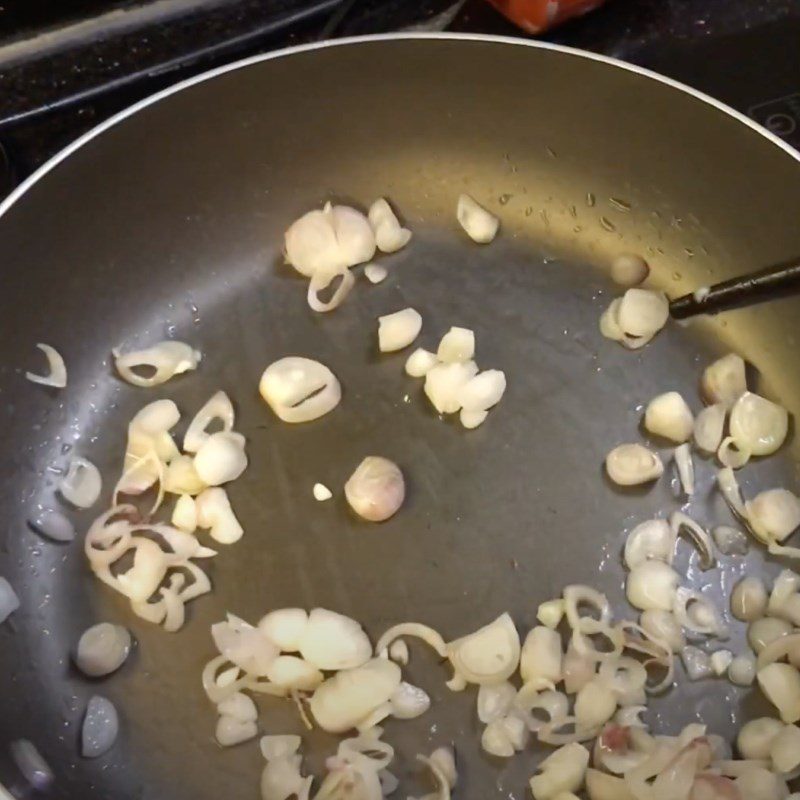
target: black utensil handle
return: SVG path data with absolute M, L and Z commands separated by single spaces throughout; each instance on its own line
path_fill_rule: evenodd
M 767 268 L 758 272 L 712 285 L 705 294 L 700 291 L 677 298 L 670 303 L 670 315 L 676 319 L 683 319 L 701 314 L 713 314 L 723 311 L 743 307 L 800 293 L 800 262 L 794 261 Z

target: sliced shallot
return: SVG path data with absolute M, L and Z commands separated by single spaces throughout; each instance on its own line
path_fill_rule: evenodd
M 341 387 L 336 377 L 325 365 L 310 359 L 299 357 L 286 357 L 271 364 L 263 373 L 259 385 L 259 392 L 273 411 L 283 422 L 300 423 L 316 419 L 328 413 L 337 406 L 341 398 Z
M 240 433 L 221 431 L 210 435 L 200 447 L 194 457 L 194 467 L 200 479 L 209 486 L 218 486 L 238 478 L 247 467 L 248 462 L 245 450 L 245 439 Z
M 366 634 L 358 622 L 341 614 L 321 608 L 315 608 L 310 612 L 307 623 L 303 628 L 298 649 L 303 658 L 317 668 L 323 670 L 339 670 L 357 667 L 368 661 L 372 653 L 372 647 Z
M 722 443 L 727 408 L 724 403 L 716 403 L 701 410 L 695 418 L 693 430 L 693 437 L 695 445 L 705 453 L 716 453 Z
M 485 244 L 489 243 L 496 237 L 499 227 L 499 219 L 480 205 L 470 196 L 466 194 L 461 194 L 458 199 L 456 213 L 458 221 L 463 229 L 471 239 L 477 243 Z
M 141 387 L 153 387 L 164 383 L 174 376 L 196 369 L 201 359 L 201 353 L 185 343 L 171 340 L 161 342 L 149 348 L 121 355 L 117 350 L 112 351 L 115 359 L 115 366 L 121 377 L 129 383 Z M 143 368 L 152 368 L 153 374 L 146 377 L 135 370 Z
M 404 247 L 411 240 L 412 232 L 401 226 L 392 208 L 384 198 L 379 198 L 369 207 L 368 218 L 374 232 L 377 248 L 383 253 L 392 253 Z
M 49 373 L 46 377 L 29 372 L 25 372 L 26 379 L 34 383 L 55 388 L 65 388 L 67 384 L 67 370 L 63 359 L 56 349 L 49 345 L 44 343 L 37 343 L 36 347 L 40 349 L 45 355 L 48 361 Z
M 447 647 L 447 653 L 455 672 L 455 679 L 477 684 L 490 683 L 498 683 L 510 677 L 517 668 L 520 657 L 520 643 L 518 633 L 510 616 L 506 612 L 489 624 L 473 633 L 449 643 Z
M 207 431 L 212 422 L 217 421 L 222 424 L 222 431 L 229 432 L 233 430 L 235 414 L 231 400 L 225 392 L 220 390 L 213 395 L 200 409 L 190 423 L 183 440 L 183 450 L 187 453 L 196 453 L 208 439 L 210 435 Z
M 756 456 L 770 455 L 778 450 L 785 440 L 788 430 L 788 412 L 782 407 L 754 393 L 744 392 L 734 403 L 730 413 L 729 424 L 730 433 L 738 448 L 745 450 Z
M 727 407 L 731 406 L 739 397 L 747 391 L 745 365 L 744 361 L 737 354 L 729 354 L 712 363 L 704 370 L 701 380 L 701 388 L 706 399 L 711 403 L 720 403 Z
M 232 509 L 226 491 L 220 487 L 211 487 L 200 493 L 195 501 L 197 524 L 200 528 L 207 529 L 214 540 L 224 544 L 231 544 L 239 540 L 243 534 L 243 529 Z
M 406 308 L 399 311 L 378 318 L 378 343 L 380 352 L 393 352 L 404 348 L 411 344 L 418 336 L 422 327 L 422 317 L 414 308 Z
M 91 507 L 98 500 L 102 487 L 102 480 L 99 470 L 93 463 L 82 457 L 76 457 L 71 460 L 66 474 L 59 484 L 59 491 L 66 500 L 78 508 L 85 509 Z
M 652 433 L 678 443 L 686 442 L 692 435 L 694 423 L 693 415 L 687 403 L 678 392 L 672 391 L 657 396 L 650 401 L 647 406 L 644 419 L 645 428 Z
M 658 455 L 640 444 L 624 444 L 616 447 L 609 452 L 605 460 L 606 471 L 610 479 L 619 486 L 631 486 L 645 483 L 655 480 L 663 474 L 663 465 Z

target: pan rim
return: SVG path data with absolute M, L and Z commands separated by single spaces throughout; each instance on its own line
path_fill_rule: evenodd
M 558 52 L 601 63 L 643 76 L 693 97 L 745 125 L 779 148 L 796 161 L 800 162 L 800 152 L 746 115 L 714 97 L 681 82 L 646 68 L 619 59 L 569 46 L 536 40 L 507 36 L 472 33 L 440 32 L 394 32 L 388 33 L 356 36 L 296 45 L 244 58 L 203 72 L 158 91 L 127 107 L 84 133 L 48 159 L 12 191 L 0 204 L 0 223 L 6 213 L 35 185 L 64 160 L 104 132 L 140 111 L 186 89 L 225 74 L 262 62 L 320 49 L 384 41 L 414 40 L 475 41 L 529 47 Z

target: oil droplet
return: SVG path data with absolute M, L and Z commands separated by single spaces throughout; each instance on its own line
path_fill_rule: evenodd
M 553 158 L 557 158 L 557 154 L 551 147 L 547 146 L 546 145 L 545 149 L 548 155 Z
M 591 192 L 587 192 L 586 199 L 586 205 L 589 207 L 594 207 L 596 200 L 595 195 Z
M 525 209 L 524 213 L 526 217 L 527 217 L 531 216 L 533 212 L 533 207 L 529 206 Z
M 616 231 L 616 227 L 610 220 L 603 216 L 601 216 L 599 222 L 601 226 L 607 231 L 612 232 Z
M 547 211 L 544 209 L 540 209 L 540 216 L 545 225 L 547 226 L 549 225 L 549 221 Z
M 686 254 L 689 258 L 693 258 L 695 254 L 694 250 L 690 248 L 686 247 L 684 250 Z
M 678 281 L 682 278 L 682 276 L 680 272 L 676 271 L 672 273 L 672 276 L 673 280 Z
M 577 218 L 577 210 L 575 205 L 570 205 L 569 207 L 569 211 L 570 215 L 574 218 Z
M 625 200 L 613 197 L 609 197 L 609 203 L 617 209 L 623 212 L 630 212 L 632 205 L 631 203 Z
M 500 205 L 506 205 L 509 201 L 513 195 L 505 193 L 507 194 L 504 194 L 500 195 L 499 200 Z
M 575 233 L 579 233 L 583 230 L 582 226 L 578 225 L 577 225 L 573 227 L 573 232 Z

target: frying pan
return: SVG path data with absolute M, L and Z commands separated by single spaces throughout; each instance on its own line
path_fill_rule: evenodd
M 255 798 L 262 760 L 253 742 L 224 752 L 213 742 L 214 712 L 201 691 L 199 671 L 214 653 L 208 627 L 228 610 L 254 622 L 272 607 L 322 605 L 356 617 L 374 636 L 401 619 L 426 621 L 453 639 L 509 610 L 523 633 L 535 620 L 536 606 L 572 581 L 595 584 L 625 611 L 619 552 L 627 527 L 682 504 L 668 478 L 647 490 L 616 491 L 602 478 L 602 457 L 616 443 L 639 440 L 640 405 L 659 392 L 678 388 L 699 407 L 695 386 L 706 360 L 733 348 L 758 367 L 754 384 L 798 413 L 800 302 L 794 299 L 668 328 L 641 352 L 628 352 L 600 337 L 596 321 L 614 292 L 605 268 L 621 250 L 641 253 L 652 263 L 652 284 L 674 296 L 800 253 L 800 164 L 794 152 L 732 110 L 663 78 L 596 56 L 529 42 L 448 35 L 375 37 L 290 50 L 234 64 L 161 93 L 104 124 L 49 163 L 0 206 L 2 454 L 0 461 L 0 571 L 17 590 L 23 605 L 0 629 L 0 781 L 20 797 L 30 793 L 8 754 L 13 739 L 32 740 L 55 773 L 48 798 Z M 104 503 L 121 464 L 126 422 L 143 404 L 171 396 L 188 418 L 220 387 L 236 399 L 238 428 L 247 436 L 251 467 L 229 490 L 246 535 L 212 561 L 213 593 L 191 603 L 186 627 L 173 635 L 132 616 L 126 601 L 91 577 L 79 539 L 67 546 L 44 542 L 25 524 L 40 506 L 54 505 L 58 470 L 76 453 L 94 460 L 106 477 Z M 364 206 L 385 194 L 415 233 L 410 247 L 383 260 L 391 277 L 378 287 L 361 280 L 344 305 L 332 314 L 315 316 L 305 304 L 305 283 L 281 263 L 282 232 L 293 219 L 329 198 Z M 454 323 L 476 330 L 478 364 L 507 371 L 508 394 L 482 427 L 468 432 L 435 416 L 403 369 L 404 355 L 376 353 L 375 317 L 411 305 L 424 316 L 421 343 L 430 347 Z M 453 740 L 460 757 L 461 797 L 523 796 L 541 748 L 501 763 L 480 753 L 473 692 L 454 695 L 444 688 L 445 672 L 423 648 L 413 647 L 407 678 L 431 692 L 433 708 L 418 720 L 388 724 L 403 795 L 427 791 L 412 756 Z M 306 426 L 282 425 L 262 403 L 255 388 L 265 365 L 287 354 L 311 356 L 331 366 L 342 382 L 345 400 L 335 412 Z M 651 703 L 653 724 L 672 733 L 699 715 L 716 732 L 731 735 L 741 719 L 760 710 L 756 693 L 713 680 L 688 685 L 679 672 L 679 688 Z M 409 496 L 401 512 L 383 525 L 360 522 L 346 510 L 339 489 L 362 457 L 373 452 L 397 460 L 408 477 Z M 172 335 L 203 350 L 201 369 L 151 391 L 124 385 L 111 371 L 110 348 L 144 346 Z M 138 645 L 121 671 L 101 682 L 77 675 L 69 656 L 83 628 L 104 619 L 126 624 Z M 121 738 L 107 755 L 91 762 L 78 756 L 79 726 L 86 702 L 94 692 L 108 696 L 121 710 Z M 757 548 L 704 574 L 683 550 L 677 568 L 721 605 L 739 574 L 778 570 Z M 466 190 L 502 218 L 502 235 L 486 248 L 470 243 L 454 222 L 456 197 Z M 66 358 L 70 384 L 60 393 L 29 384 L 21 372 L 39 367 L 34 343 L 54 344 Z M 745 468 L 746 491 L 793 483 L 793 441 L 780 455 Z M 731 522 L 712 486 L 712 464 L 699 460 L 699 489 L 687 509 L 703 523 Z M 303 732 L 292 704 L 260 699 L 264 732 Z M 335 748 L 334 738 L 314 731 L 303 746 L 312 770 Z M 337 490 L 334 501 L 317 504 L 310 493 L 317 480 Z M 729 648 L 742 649 L 742 630 L 735 625 Z M 69 512 L 83 531 L 93 514 Z

